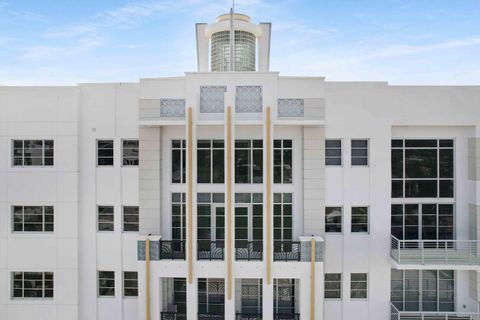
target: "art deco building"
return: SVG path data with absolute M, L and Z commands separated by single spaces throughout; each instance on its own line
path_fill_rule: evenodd
M 235 14 L 233 51 L 230 47 L 230 15 L 221 15 L 214 24 L 196 24 L 198 70 L 179 77 L 141 79 L 134 83 L 91 83 L 59 87 L 0 87 L 0 320 L 180 320 L 184 319 L 291 320 L 480 320 L 480 86 L 396 86 L 383 82 L 330 82 L 321 77 L 284 77 L 269 69 L 271 24 L 254 24 L 247 15 Z

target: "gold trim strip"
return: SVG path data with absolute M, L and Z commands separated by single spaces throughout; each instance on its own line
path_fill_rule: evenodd
M 187 252 L 188 276 L 188 283 L 191 284 L 193 283 L 193 236 L 192 231 L 193 215 L 192 211 L 193 203 L 193 179 L 192 177 L 193 173 L 192 169 L 193 165 L 193 131 L 192 108 L 189 106 L 187 114 L 187 220 L 188 218 L 187 225 L 187 238 L 188 248 Z
M 146 248 L 145 247 L 145 252 L 146 256 L 145 257 L 145 270 L 146 290 L 146 305 L 145 303 L 146 311 L 146 320 L 150 320 L 150 308 L 151 310 L 150 303 L 150 241 L 147 237 L 145 244 Z
M 266 265 L 267 285 L 271 285 L 271 258 L 272 260 L 271 251 L 271 203 L 272 199 L 271 190 L 271 112 L 270 107 L 266 107 L 266 137 L 265 141 L 266 153 Z
M 226 161 L 227 165 L 227 174 L 226 178 L 227 184 L 226 188 L 227 196 L 226 194 L 227 214 L 227 236 L 228 234 L 227 243 L 227 299 L 230 300 L 232 299 L 232 253 L 232 239 L 233 235 L 232 228 L 232 214 L 233 216 L 232 207 L 232 110 L 231 106 L 227 106 L 226 137 L 226 153 L 227 157 Z
M 311 268 L 310 273 L 311 271 L 310 280 L 310 319 L 313 320 L 315 319 L 315 267 L 315 259 L 316 261 L 315 252 L 315 248 L 316 244 L 315 239 L 312 238 L 310 244 L 311 242 Z

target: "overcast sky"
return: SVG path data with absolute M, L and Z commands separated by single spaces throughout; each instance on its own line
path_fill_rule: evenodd
M 480 84 L 480 0 L 316 0 L 306 1 L 284 0 L 236 0 L 237 11 L 251 16 L 254 22 L 272 22 L 271 69 L 283 75 L 325 76 L 327 80 L 346 81 L 364 81 L 379 80 L 397 84 Z M 0 0 L 0 85 L 68 85 L 83 82 L 130 82 L 146 77 L 179 76 L 185 71 L 196 71 L 195 22 L 213 22 L 217 16 L 228 11 L 232 1 L 215 0 Z

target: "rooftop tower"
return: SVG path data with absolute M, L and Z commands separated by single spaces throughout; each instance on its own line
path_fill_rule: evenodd
M 233 14 L 234 46 L 234 71 L 244 72 L 247 71 L 256 72 L 254 71 L 269 72 L 269 62 L 271 23 L 265 23 L 255 24 L 251 22 L 251 18 L 246 15 L 237 13 Z M 230 48 L 231 14 L 224 14 L 217 17 L 216 22 L 212 24 L 200 23 L 196 25 L 197 52 L 198 72 L 223 72 L 230 71 Z

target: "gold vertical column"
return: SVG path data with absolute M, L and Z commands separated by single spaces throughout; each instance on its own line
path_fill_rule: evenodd
M 311 255 L 310 285 L 310 319 L 313 320 L 315 319 L 315 259 L 316 261 L 315 253 L 315 249 L 316 243 L 314 238 L 312 238 L 310 243 L 311 245 L 311 251 L 310 255 Z
M 271 182 L 271 165 L 272 161 L 271 148 L 271 111 L 270 107 L 266 107 L 266 119 L 265 123 L 266 129 L 266 138 L 264 142 L 266 150 L 266 267 L 267 285 L 271 285 L 271 258 L 272 260 L 271 251 L 271 236 L 272 238 L 271 225 L 272 215 L 271 211 L 272 205 Z
M 227 170 L 226 175 L 226 195 L 227 215 L 226 219 L 227 223 L 227 248 L 227 299 L 231 301 L 232 295 L 232 250 L 232 240 L 233 236 L 232 223 L 233 216 L 232 199 L 232 137 L 232 106 L 227 106 L 226 123 L 226 166 Z
M 146 313 L 145 311 L 146 316 L 146 320 L 150 320 L 150 268 L 150 241 L 147 237 L 145 244 L 145 274 L 146 286 L 145 284 L 146 292 L 146 303 L 145 308 L 146 306 Z
M 188 107 L 187 114 L 187 151 L 186 149 L 187 157 L 187 257 L 188 279 L 188 283 L 192 285 L 193 279 L 193 230 L 192 226 L 193 222 L 193 178 L 193 170 L 192 172 L 193 164 L 193 128 L 192 111 L 192 107 Z

